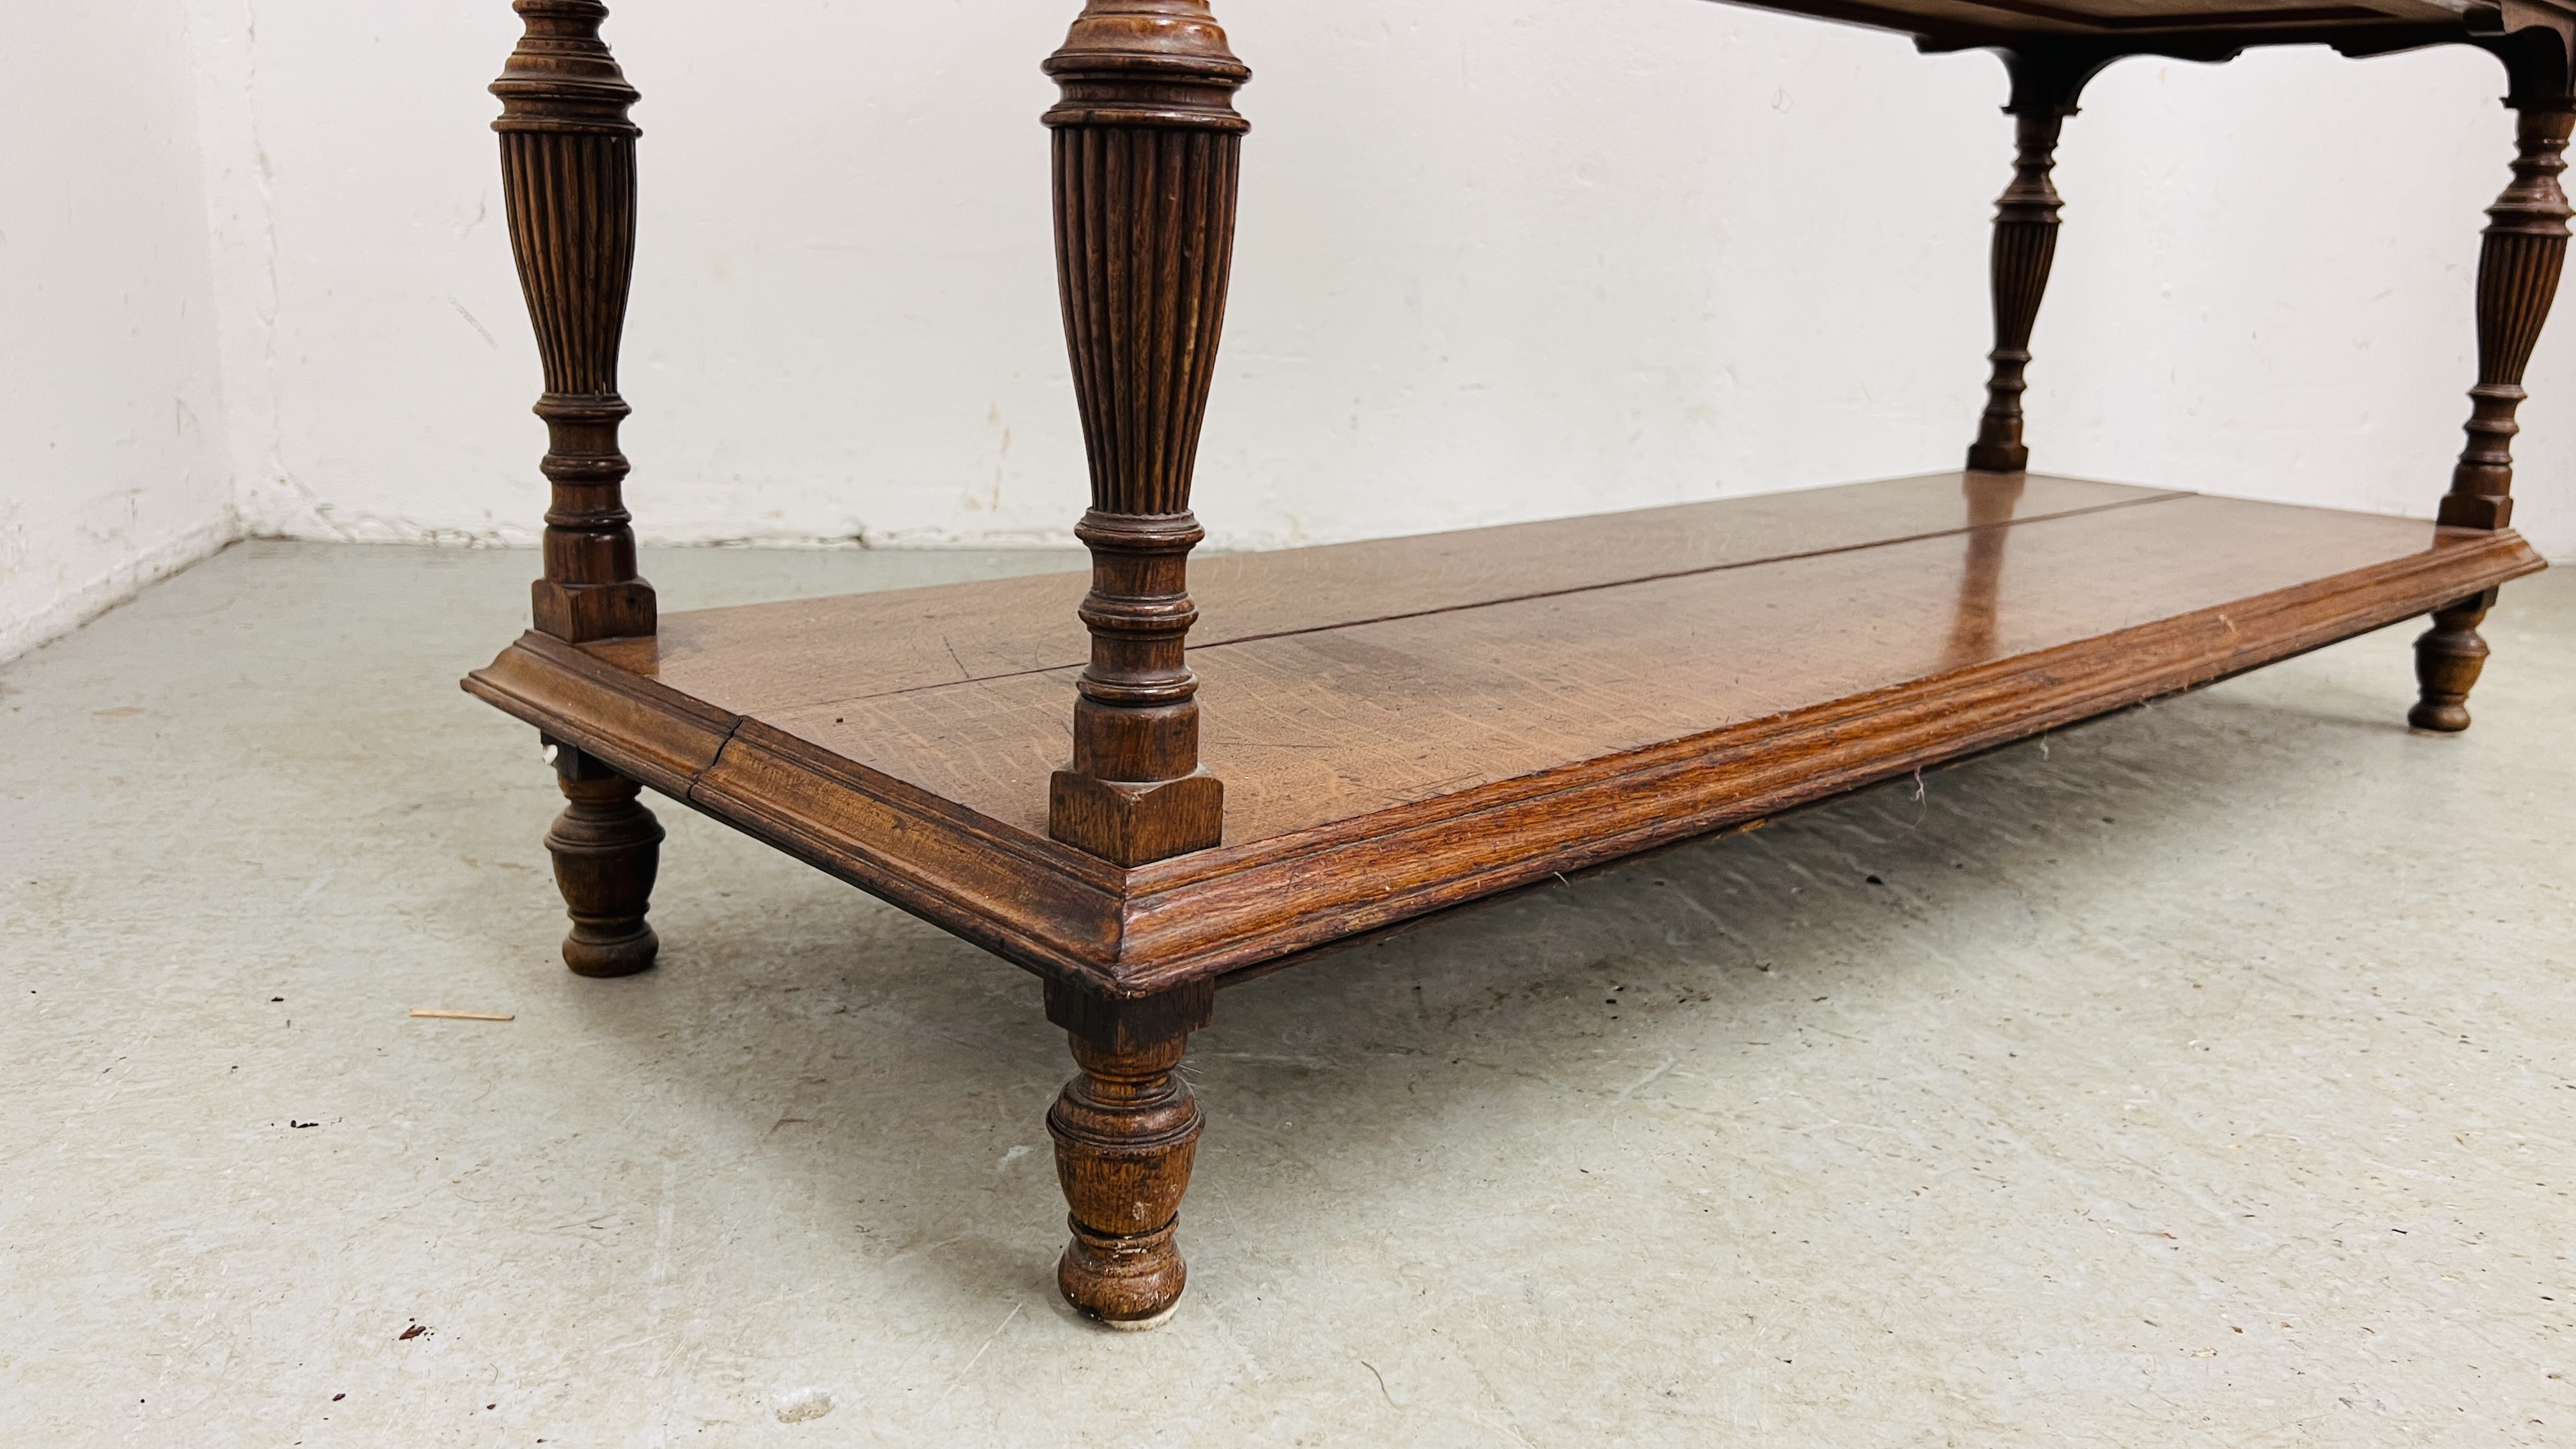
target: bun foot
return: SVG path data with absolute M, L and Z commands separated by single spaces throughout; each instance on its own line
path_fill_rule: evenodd
M 2450 733 L 2465 731 L 2471 723 L 2471 717 L 2464 704 L 2455 699 L 2441 702 L 2422 701 L 2411 708 L 2407 716 L 2410 727 L 2421 730 Z
M 1111 998 L 1058 980 L 1047 983 L 1047 1016 L 1066 1030 L 1078 1071 L 1046 1115 L 1060 1184 L 1068 1204 L 1071 1239 L 1058 1261 L 1058 1288 L 1075 1310 L 1113 1329 L 1151 1329 L 1170 1317 L 1186 1286 L 1186 1267 L 1175 1242 L 1180 1203 L 1188 1187 L 1204 1119 L 1188 1085 L 1177 1073 L 1189 1032 L 1207 1024 L 1213 1005 L 1213 981 L 1205 979 L 1149 998 Z
M 562 954 L 568 968 L 578 975 L 597 978 L 617 977 L 641 973 L 656 964 L 659 939 L 650 927 L 639 923 L 627 934 L 594 933 L 585 923 L 577 922 L 562 944 Z
M 574 924 L 562 947 L 563 960 L 574 973 L 588 977 L 616 977 L 642 972 L 655 964 L 659 940 L 645 921 L 665 832 L 649 810 L 636 801 L 641 787 L 574 747 L 558 746 L 555 761 L 559 783 L 569 803 L 545 836 L 558 886 Z
M 1067 1301 L 1081 1313 L 1115 1330 L 1142 1331 L 1159 1327 L 1173 1316 L 1186 1284 L 1186 1265 L 1174 1244 L 1177 1221 L 1158 1230 L 1128 1238 L 1094 1233 L 1068 1214 L 1072 1237 L 1058 1264 L 1058 1287 Z
M 2476 628 L 2496 599 L 2495 591 L 2490 590 L 2433 613 L 2434 626 L 2415 641 L 2416 671 L 2420 687 L 2420 701 L 2408 711 L 2408 724 L 2417 729 L 2445 733 L 2465 731 L 2472 721 L 2464 702 L 2477 681 L 2490 650 Z

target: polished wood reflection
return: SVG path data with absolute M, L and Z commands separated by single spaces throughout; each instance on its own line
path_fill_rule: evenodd
M 2227 674 L 2428 610 L 2541 566 L 2512 533 L 2049 478 L 1953 474 L 1500 529 L 1231 558 L 1198 589 L 1207 616 L 1189 661 L 1214 709 L 1203 756 L 1228 782 L 1224 844 L 1126 870 L 1048 839 L 1044 786 L 1069 745 L 1062 690 L 1083 665 L 1082 641 L 1044 622 L 1085 587 L 1076 574 L 668 616 L 658 658 L 617 642 L 578 647 L 530 636 L 473 679 L 476 692 L 626 771 L 1030 966 L 1125 992 L 1234 969 L 1568 868 L 1626 853 Z M 978 637 L 1008 644 L 999 654 L 950 649 Z
M 2029 480 L 2021 473 L 1969 472 L 1962 477 L 1961 489 L 1967 504 L 1968 531 L 1964 534 L 1964 562 L 1949 637 L 1942 654 L 1943 667 L 1956 667 L 1989 656 L 1994 648 L 2004 555 L 2010 532 L 2003 526 L 2011 521 Z

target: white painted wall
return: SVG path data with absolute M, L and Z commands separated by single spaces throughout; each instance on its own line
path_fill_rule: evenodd
M 1202 458 L 1198 510 L 1219 545 L 1264 546 L 1625 507 L 1954 466 L 1982 399 L 1986 222 L 2010 158 L 2001 66 L 1986 55 L 1921 58 L 1897 38 L 1683 0 L 1219 0 L 1254 79 L 1234 306 Z M 1048 256 L 1042 57 L 1060 37 L 1074 1 L 622 0 L 608 34 L 645 97 L 643 237 L 625 368 L 638 528 L 657 542 L 948 544 L 1066 541 L 1085 489 Z M 2047 470 L 2426 515 L 2445 484 L 2474 367 L 2470 295 L 2481 210 L 2505 181 L 2511 126 L 2493 61 L 2459 50 L 2356 62 L 2295 50 L 2209 67 L 2133 59 L 2098 80 L 2062 151 L 2069 224 L 2036 342 L 2031 438 Z M 518 29 L 503 0 L 189 0 L 230 458 L 248 531 L 331 538 L 526 543 L 543 508 L 537 366 L 507 254 L 484 91 Z M 2531 373 L 2517 521 L 2554 555 L 2576 554 L 2576 324 L 2562 318 Z
M 1221 545 L 1271 545 L 1620 507 L 1949 466 L 1973 429 L 1986 342 L 1985 223 L 2009 162 L 2001 67 L 1987 55 L 1922 58 L 1896 38 L 1684 0 L 1226 0 L 1220 10 L 1255 73 L 1234 310 L 1203 455 L 1199 511 Z M 639 524 L 659 541 L 1061 542 L 1082 504 L 1082 463 L 1051 287 L 1039 60 L 1060 36 L 1071 0 L 737 0 L 719 15 L 683 0 L 625 0 L 609 33 L 644 96 L 645 216 L 627 373 Z M 2480 210 L 2503 182 L 2511 128 L 2494 62 L 2464 50 L 2354 64 L 2322 51 L 2260 54 L 2225 69 L 2132 60 L 2100 81 L 2064 152 L 2070 228 L 2037 343 L 2032 432 L 2043 467 L 2247 494 L 2426 514 L 2444 485 L 2472 375 L 2470 294 Z M 270 172 L 270 221 L 223 237 L 228 291 L 275 289 L 273 458 L 243 496 L 253 527 L 324 537 L 527 540 L 541 508 L 535 362 L 506 254 L 483 90 L 516 30 L 504 5 L 218 0 L 257 8 L 259 38 L 235 57 Z M 2558 553 L 2576 549 L 2576 350 L 2563 327 L 2540 359 L 2526 442 L 2525 522 Z
M 66 631 L 147 583 L 217 549 L 234 534 L 233 489 L 226 456 L 190 67 L 178 0 L 87 0 L 79 6 L 22 3 L 0 7 L 0 211 L 0 660 Z

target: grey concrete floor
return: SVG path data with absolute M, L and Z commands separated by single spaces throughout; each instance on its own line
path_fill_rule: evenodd
M 2571 980 L 2576 577 L 2509 588 L 2468 736 L 2408 734 L 2408 624 L 2212 689 L 1427 926 L 1227 992 L 1188 1069 L 1211 1120 L 1183 1222 L 1191 1295 L 1158 1334 L 1100 1333 L 1055 1302 L 1049 1272 L 1063 1229 L 1041 1115 L 1070 1066 L 1021 972 L 673 805 L 656 912 L 664 964 L 623 982 L 570 977 L 539 835 L 557 806 L 530 734 L 454 688 L 519 627 L 526 555 L 249 543 L 0 673 L 0 1442 L 10 1445 L 849 1444 L 2576 1444 L 2576 980 Z M 648 560 L 669 608 L 1056 565 L 1032 556 L 690 552 Z M 516 1012 L 506 1025 L 410 1019 L 421 1004 Z

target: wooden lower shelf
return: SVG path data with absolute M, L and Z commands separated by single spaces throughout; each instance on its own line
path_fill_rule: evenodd
M 1222 846 L 1126 870 L 1046 839 L 1047 775 L 1068 757 L 1071 705 L 1087 639 L 1073 613 L 1085 576 L 1059 574 L 672 615 L 656 638 L 577 646 L 529 633 L 463 682 L 478 697 L 662 791 L 1036 971 L 1131 995 L 1231 972 L 2248 669 L 2408 617 L 2544 566 L 2517 534 L 2055 478 L 1955 473 L 1561 521 L 1193 562 L 1204 764 L 1227 788 Z

